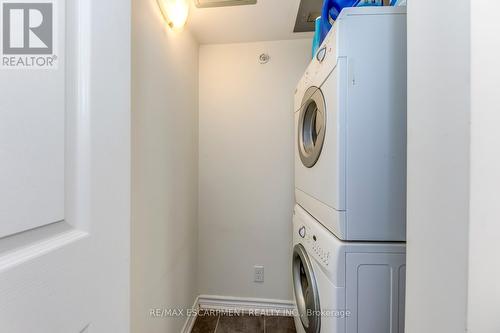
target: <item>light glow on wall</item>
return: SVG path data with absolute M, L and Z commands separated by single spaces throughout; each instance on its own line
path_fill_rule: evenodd
M 159 6 L 163 16 L 168 25 L 174 30 L 182 30 L 187 20 L 189 12 L 189 5 L 188 0 L 157 0 Z

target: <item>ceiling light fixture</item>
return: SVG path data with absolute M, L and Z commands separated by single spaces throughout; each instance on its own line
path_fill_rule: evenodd
M 189 5 L 188 0 L 157 0 L 158 5 L 165 20 L 170 27 L 175 30 L 182 30 L 187 20 L 189 12 Z

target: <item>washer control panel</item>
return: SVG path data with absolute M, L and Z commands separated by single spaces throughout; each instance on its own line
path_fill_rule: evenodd
M 329 266 L 329 260 L 331 255 L 330 251 L 326 248 L 322 247 L 319 237 L 312 231 L 306 226 L 299 226 L 298 233 L 299 237 L 305 240 L 305 242 L 312 251 L 308 254 L 312 255 L 325 266 Z
M 317 243 L 314 243 L 312 247 L 319 259 L 325 266 L 328 266 L 329 262 L 330 253 L 329 251 L 324 249 Z

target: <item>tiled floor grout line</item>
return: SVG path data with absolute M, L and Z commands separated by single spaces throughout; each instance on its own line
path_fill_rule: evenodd
M 214 333 L 216 333 L 219 323 L 220 319 L 220 315 L 218 315 L 217 321 L 214 331 Z

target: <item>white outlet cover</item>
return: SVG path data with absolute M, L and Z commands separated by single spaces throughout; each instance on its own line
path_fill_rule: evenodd
M 261 266 L 258 265 L 254 266 L 254 282 L 264 282 L 264 266 Z

